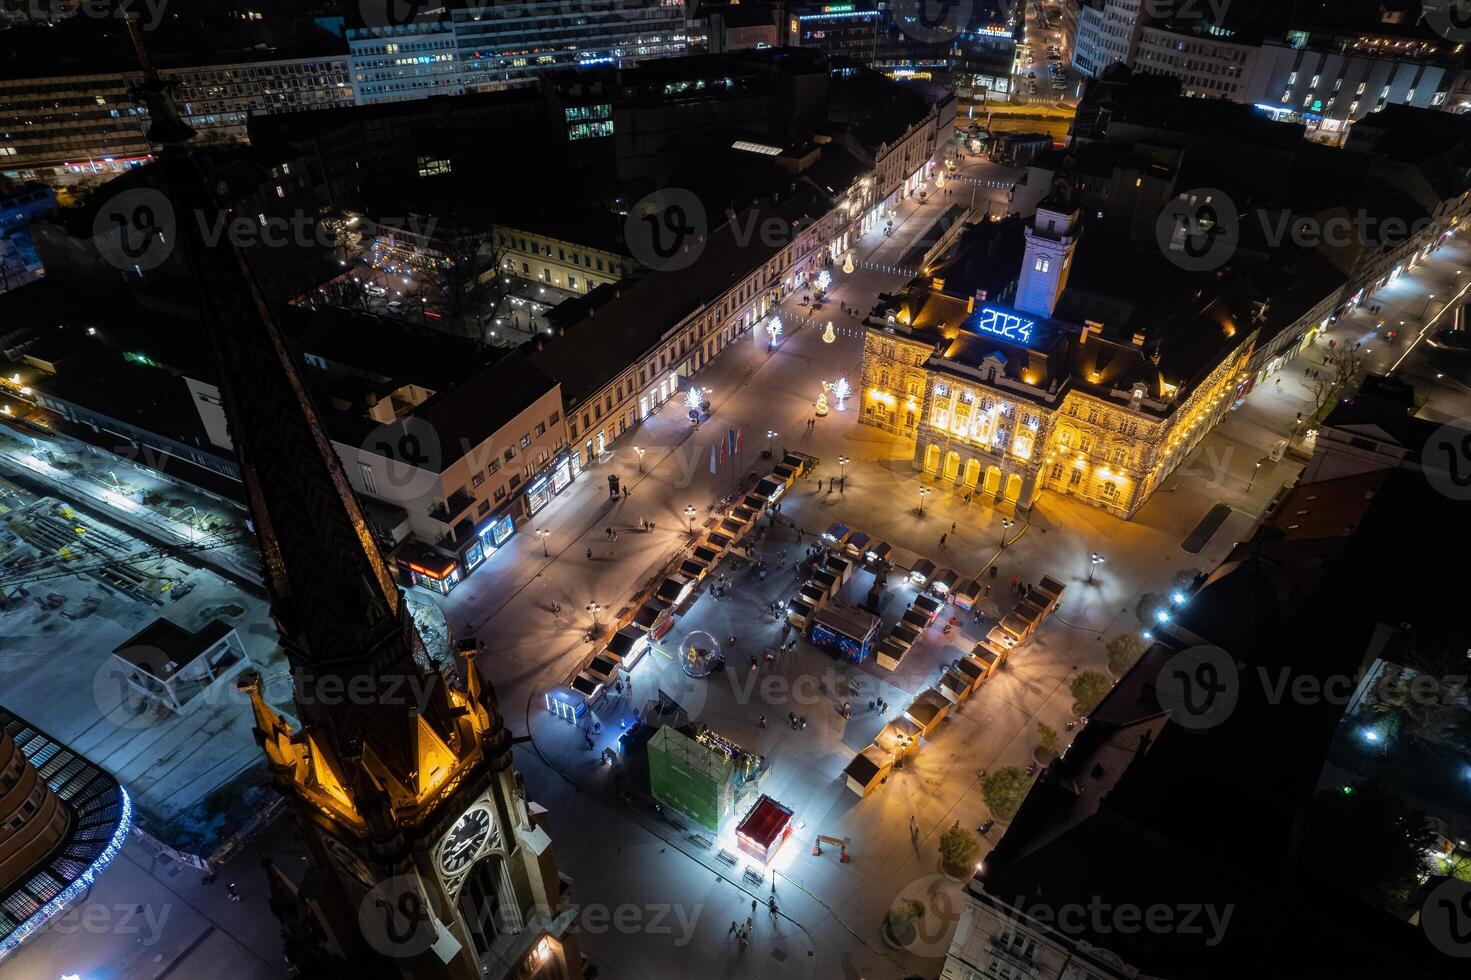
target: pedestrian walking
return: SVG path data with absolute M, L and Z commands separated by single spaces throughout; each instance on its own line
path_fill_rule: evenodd
M 757 656 L 753 653 L 750 657 L 750 668 L 753 672 L 757 669 L 758 665 L 758 660 Z
M 797 718 L 795 712 L 789 712 L 789 723 L 791 727 L 795 730 L 797 727 Z
M 948 532 L 942 534 L 938 545 L 942 548 L 945 547 L 946 541 L 948 537 Z
M 586 556 L 588 560 L 592 560 L 593 556 L 592 550 L 589 546 L 586 551 Z
M 774 917 L 779 913 L 774 895 L 768 899 L 768 906 L 770 914 Z
M 807 720 L 805 715 L 799 715 L 799 725 L 801 730 L 805 730 L 807 724 Z
M 760 715 L 758 721 L 758 727 L 765 729 L 766 727 L 766 720 L 764 715 Z
M 728 932 L 728 937 L 736 935 L 738 932 L 738 926 L 736 921 L 732 919 Z
M 957 528 L 957 522 L 952 522 L 950 530 L 953 534 Z
M 230 901 L 234 902 L 238 902 L 241 900 L 236 883 L 230 881 L 227 885 L 227 891 Z

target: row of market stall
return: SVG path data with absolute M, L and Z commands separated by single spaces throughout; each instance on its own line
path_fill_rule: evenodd
M 696 542 L 687 555 L 673 563 L 661 580 L 635 599 L 632 617 L 612 634 L 607 643 L 567 681 L 545 693 L 546 708 L 575 725 L 591 710 L 595 716 L 608 689 L 631 670 L 652 643 L 667 635 L 694 595 L 696 588 L 717 566 L 727 553 L 741 546 L 764 513 L 775 505 L 794 482 L 819 462 L 814 456 L 789 452 L 770 474 L 757 480 L 752 488 Z
M 1005 661 L 1010 652 L 1034 633 L 1048 614 L 1056 610 L 1066 585 L 1047 575 L 1038 584 L 1029 588 L 1021 603 L 964 656 L 945 666 L 935 684 L 919 693 L 895 721 L 888 723 L 871 744 L 856 754 L 844 771 L 848 787 L 862 798 L 882 784 L 892 769 L 917 748 L 920 739 L 929 737 L 949 713 L 968 700 Z M 921 592 L 879 645 L 876 661 L 890 671 L 897 668 L 912 645 L 944 609 L 939 597 Z

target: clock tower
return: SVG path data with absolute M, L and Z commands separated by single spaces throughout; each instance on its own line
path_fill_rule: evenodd
M 581 977 L 581 958 L 569 928 L 575 915 L 544 832 L 512 766 L 512 744 L 492 691 L 478 676 L 473 641 L 443 670 L 432 664 L 304 385 L 298 365 L 240 250 L 227 239 L 207 244 L 200 232 L 221 211 L 201 162 L 186 149 L 192 135 L 139 46 L 147 78 L 140 91 L 150 113 L 150 135 L 166 147 L 160 160 L 181 249 L 195 285 L 262 563 L 272 612 L 295 681 L 295 723 L 266 704 L 256 675 L 241 678 L 275 785 L 291 806 L 311 863 L 302 883 L 270 867 L 272 907 L 284 927 L 288 956 L 306 976 L 554 979 Z

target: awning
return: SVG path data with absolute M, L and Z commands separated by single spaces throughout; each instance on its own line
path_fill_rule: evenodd
M 846 526 L 840 523 L 834 523 L 823 533 L 822 537 L 837 544 L 844 544 L 848 539 L 850 532 Z
M 760 495 L 769 501 L 773 500 L 783 492 L 786 488 L 785 484 L 767 477 L 761 479 L 754 488 L 753 492 Z
M 920 583 L 927 585 L 936 569 L 935 563 L 925 558 L 921 558 L 916 562 L 911 571 L 911 578 Z
M 872 540 L 871 536 L 864 532 L 860 531 L 854 531 L 850 536 L 846 544 L 847 549 L 856 555 L 861 556 L 865 554 Z
M 884 540 L 875 540 L 869 546 L 864 556 L 869 560 L 877 562 L 887 562 L 892 552 L 892 546 Z
M 938 591 L 948 594 L 958 581 L 959 576 L 953 569 L 943 568 L 932 577 L 930 585 Z

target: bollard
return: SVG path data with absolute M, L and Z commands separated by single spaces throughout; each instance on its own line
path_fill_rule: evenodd
M 812 850 L 812 856 L 821 856 L 820 840 L 815 838 Z
M 846 851 L 846 845 L 840 845 L 840 863 L 849 863 L 850 859 Z

